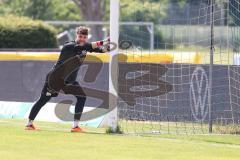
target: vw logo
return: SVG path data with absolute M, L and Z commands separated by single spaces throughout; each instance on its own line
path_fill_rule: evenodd
M 193 116 L 196 121 L 204 121 L 208 112 L 209 100 L 209 84 L 208 77 L 204 69 L 203 68 L 198 66 L 199 67 L 196 67 L 193 73 L 191 78 L 190 89 L 190 101 L 191 111 Z

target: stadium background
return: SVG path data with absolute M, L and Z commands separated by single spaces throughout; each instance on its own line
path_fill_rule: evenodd
M 126 54 L 131 61 L 126 66 L 130 66 L 134 63 L 138 63 L 139 67 L 155 65 L 159 68 L 165 68 L 168 70 L 163 74 L 159 73 L 160 79 L 173 86 L 170 91 L 166 88 L 166 93 L 156 96 L 142 97 L 138 98 L 133 106 L 124 103 L 124 98 L 128 93 L 121 92 L 118 100 L 119 108 L 119 119 L 156 122 L 178 122 L 198 124 L 207 124 L 209 120 L 208 110 L 210 102 L 212 104 L 213 112 L 212 120 L 217 123 L 224 124 L 239 122 L 239 111 L 238 96 L 239 92 L 238 81 L 239 77 L 237 64 L 239 59 L 238 54 L 238 40 L 239 20 L 235 17 L 239 15 L 238 1 L 234 0 L 226 1 L 217 1 L 214 5 L 214 14 L 212 14 L 210 1 L 178 1 L 170 0 L 159 3 L 156 1 L 134 1 L 128 4 L 128 1 L 121 1 L 121 13 L 120 20 L 124 22 L 140 22 L 129 25 L 120 26 L 120 34 L 119 41 L 127 40 L 133 42 L 133 47 L 127 50 L 120 50 L 121 53 Z M 32 52 L 29 54 L 37 54 L 30 58 L 23 53 L 23 57 L 17 52 L 3 45 L 1 57 L 1 71 L 5 76 L 1 76 L 1 101 L 33 102 L 40 93 L 41 87 L 46 73 L 52 66 L 56 57 L 52 58 L 50 52 L 45 61 L 37 56 L 38 53 Z M 61 40 L 69 40 L 76 25 L 63 23 L 64 18 L 54 19 L 48 15 L 37 15 L 32 19 L 40 19 L 54 26 L 58 32 L 68 31 L 58 42 L 60 46 Z M 98 76 L 98 80 L 94 83 L 88 84 L 82 81 L 83 75 L 80 75 L 79 79 L 84 86 L 91 87 L 107 91 L 108 85 L 109 70 L 106 57 L 105 56 L 103 69 Z M 91 34 L 90 40 L 100 39 L 104 38 L 109 30 L 109 24 L 93 24 L 89 23 Z M 109 10 L 105 9 L 106 16 L 95 17 L 82 12 L 81 17 L 75 17 L 71 20 L 81 19 L 83 24 L 87 21 L 98 21 L 104 22 L 109 19 Z M 202 80 L 205 90 L 200 90 L 200 101 L 193 98 L 199 88 L 194 88 L 200 81 L 192 82 L 194 73 L 203 75 L 205 79 Z M 214 24 L 215 44 L 214 57 L 214 62 L 210 65 L 210 61 L 211 24 Z M 127 87 L 127 76 L 125 81 L 118 81 L 120 87 Z M 13 112 L 5 110 L 11 114 L 7 114 L 3 112 L 2 116 L 14 118 Z M 90 99 L 87 104 L 91 106 L 99 104 L 98 102 Z M 140 24 L 145 22 L 150 22 L 153 24 L 154 34 L 150 26 Z M 51 22 L 58 20 L 63 25 L 55 25 Z M 149 86 L 154 80 L 150 77 L 147 82 Z M 125 72 L 129 71 L 124 66 L 119 68 Z M 212 92 L 209 97 L 209 85 L 211 81 L 211 88 Z M 10 14 L 2 8 L 3 15 Z M 56 102 L 60 100 L 61 96 L 51 101 Z M 13 51 L 13 54 L 3 54 L 7 51 Z M 32 5 L 38 5 L 37 1 L 33 1 Z M 22 11 L 23 16 L 30 13 Z M 212 72 L 212 81 L 208 80 Z M 153 33 L 154 41 L 150 41 Z M 209 71 L 211 65 L 213 65 L 213 70 Z M 72 18 L 65 15 L 67 20 Z M 1 107 L 5 108 L 6 102 Z M 108 1 L 105 1 L 106 9 Z M 215 18 L 211 21 L 211 15 Z M 53 17 L 60 16 L 52 14 Z M 42 5 L 46 5 L 44 0 Z M 96 12 L 104 8 L 99 8 Z M 40 47 L 38 51 L 45 47 Z M 132 77 L 136 79 L 135 74 Z M 208 101 L 211 96 L 211 102 Z M 21 4 L 17 7 L 21 8 Z M 38 61 L 38 57 L 42 60 Z

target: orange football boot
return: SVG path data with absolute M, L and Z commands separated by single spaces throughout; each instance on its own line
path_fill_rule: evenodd
M 84 133 L 83 129 L 78 126 L 76 127 L 75 127 L 71 129 L 71 132 L 75 132 Z
M 36 129 L 34 125 L 32 123 L 31 125 L 27 125 L 25 128 L 25 130 L 38 130 L 40 129 Z

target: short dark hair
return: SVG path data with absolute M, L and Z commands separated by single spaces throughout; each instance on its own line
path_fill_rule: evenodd
M 76 34 L 88 35 L 88 28 L 84 26 L 80 26 L 76 28 Z

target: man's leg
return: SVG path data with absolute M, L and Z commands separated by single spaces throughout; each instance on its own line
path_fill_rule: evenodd
M 66 82 L 66 84 L 64 88 L 63 87 L 63 92 L 64 90 L 65 94 L 71 94 L 75 96 L 77 100 L 75 107 L 74 122 L 75 122 L 73 127 L 77 127 L 81 117 L 86 100 L 86 95 L 83 90 L 82 88 L 77 81 L 72 81 L 74 82 Z
M 78 82 L 74 82 L 74 85 L 77 85 L 79 87 L 80 93 L 82 95 L 78 95 L 74 96 L 78 99 L 77 100 L 75 107 L 74 122 L 74 126 L 72 127 L 77 127 L 79 123 L 84 107 L 86 100 L 86 95 L 81 87 Z
M 76 96 L 77 100 L 75 107 L 75 111 L 74 118 L 73 127 L 71 131 L 72 132 L 85 132 L 79 127 L 79 123 L 83 110 L 86 100 L 86 96 Z
M 41 96 L 38 100 L 33 106 L 30 112 L 29 116 L 29 120 L 27 124 L 25 129 L 28 130 L 35 130 L 35 128 L 33 124 L 33 122 L 40 110 L 51 98 L 51 96 L 41 95 Z
M 33 106 L 30 113 L 29 118 L 30 121 L 33 121 L 39 112 L 42 107 L 51 99 L 51 96 L 41 95 L 41 97 L 39 99 Z
M 75 107 L 74 122 L 74 126 L 72 127 L 77 127 L 79 123 L 83 110 L 86 100 L 86 95 L 85 97 L 83 96 L 76 96 L 77 100 Z
M 77 100 L 75 107 L 74 121 L 73 126 L 72 132 L 82 132 L 81 128 L 79 128 L 79 123 L 83 110 L 86 100 L 86 95 L 81 87 L 77 81 L 72 81 L 74 82 L 65 82 L 65 84 L 64 88 L 62 88 L 65 94 L 71 94 L 76 96 Z
M 42 90 L 40 98 L 38 100 L 33 106 L 30 112 L 29 119 L 29 123 L 28 121 L 27 127 L 30 126 L 30 128 L 33 127 L 32 129 L 34 129 L 33 122 L 40 110 L 51 98 L 51 97 L 55 97 L 59 94 L 57 93 L 50 93 L 48 90 L 48 85 L 47 81 L 46 81 Z

